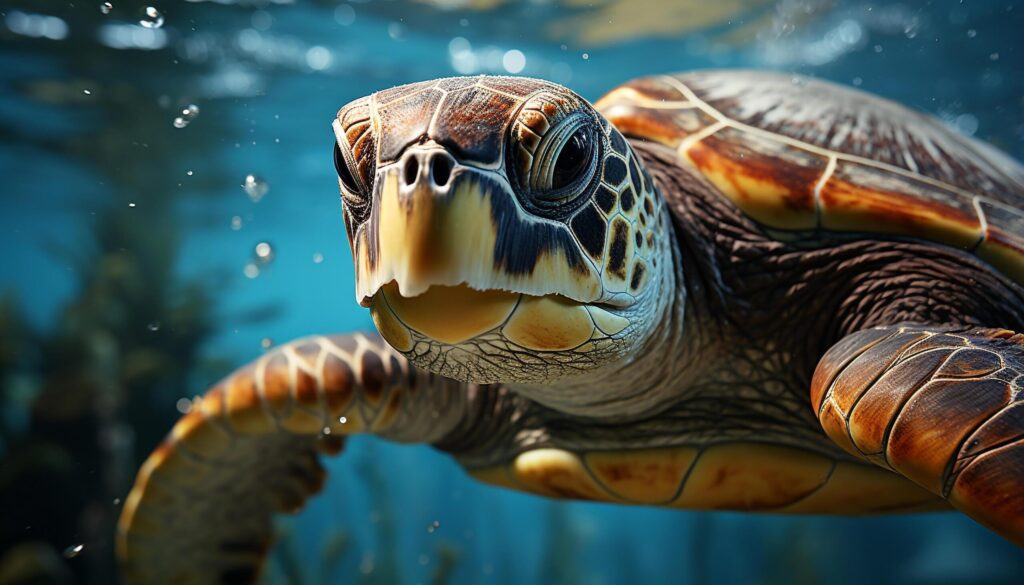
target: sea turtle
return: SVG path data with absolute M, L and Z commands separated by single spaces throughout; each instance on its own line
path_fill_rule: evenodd
M 564 87 L 540 80 L 486 76 L 442 79 L 388 89 L 345 105 L 333 123 L 344 220 L 355 264 L 357 301 L 369 308 L 380 335 L 311 336 L 274 349 L 224 379 L 194 405 L 142 467 L 121 518 L 118 547 L 129 583 L 247 583 L 255 579 L 268 546 L 273 512 L 296 510 L 324 481 L 317 453 L 337 453 L 346 433 L 373 433 L 396 441 L 429 443 L 451 454 L 479 480 L 547 496 L 683 508 L 843 515 L 956 508 L 1021 546 L 1024 538 L 1024 168 L 1000 152 L 896 103 L 822 81 L 755 71 L 703 71 L 631 80 L 592 105 Z

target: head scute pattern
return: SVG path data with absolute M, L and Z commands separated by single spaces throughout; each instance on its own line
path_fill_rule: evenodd
M 520 306 L 548 299 L 580 308 L 588 333 L 545 342 L 520 334 L 521 348 L 503 330 L 524 308 L 509 311 L 504 319 L 491 324 L 495 344 L 510 351 L 593 351 L 619 343 L 629 322 L 640 326 L 651 306 L 643 301 L 653 278 L 652 262 L 667 244 L 663 205 L 641 162 L 621 134 L 586 101 L 565 88 L 541 80 L 481 76 L 418 83 L 385 90 L 342 108 L 335 123 L 345 218 L 355 260 L 358 301 L 372 307 L 378 295 L 403 297 L 388 306 L 397 312 L 429 297 L 432 287 L 464 287 L 479 292 L 496 291 L 522 297 Z M 443 342 L 404 322 L 410 349 L 418 335 L 428 353 L 479 342 L 487 331 L 464 340 Z M 618 324 L 599 324 L 587 316 L 599 310 Z M 547 379 L 552 373 L 540 367 L 538 376 Z

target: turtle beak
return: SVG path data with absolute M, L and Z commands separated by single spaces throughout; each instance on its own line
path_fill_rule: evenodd
M 490 191 L 476 172 L 460 165 L 444 149 L 410 149 L 395 165 L 378 176 L 379 187 L 372 215 L 357 245 L 357 293 L 360 303 L 366 306 L 382 286 L 394 281 L 401 296 L 414 297 L 424 293 L 430 286 L 479 280 L 492 270 L 491 256 L 480 252 L 493 249 L 496 235 L 489 218 Z
M 602 292 L 599 274 L 575 252 L 575 246 L 565 227 L 547 223 L 539 225 L 539 219 L 522 211 L 506 180 L 497 172 L 460 164 L 447 150 L 435 145 L 410 147 L 397 162 L 378 170 L 371 216 L 354 236 L 357 299 L 362 306 L 370 306 L 376 293 L 389 284 L 389 294 L 410 298 L 422 295 L 435 286 L 463 286 L 476 291 L 502 291 L 540 296 L 556 294 L 584 303 L 599 299 Z

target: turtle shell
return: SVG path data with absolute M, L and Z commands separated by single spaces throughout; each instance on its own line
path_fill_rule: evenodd
M 736 70 L 699 72 L 637 79 L 615 89 L 596 103 L 597 108 L 627 136 L 655 141 L 677 150 L 680 163 L 696 169 L 748 216 L 776 236 L 823 231 L 884 234 L 923 239 L 971 251 L 1019 283 L 1024 284 L 1024 166 L 992 147 L 951 130 L 938 121 L 894 102 L 831 83 L 774 73 Z

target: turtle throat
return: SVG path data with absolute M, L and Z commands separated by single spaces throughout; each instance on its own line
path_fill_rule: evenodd
M 443 376 L 473 383 L 502 383 L 536 401 L 563 412 L 592 416 L 630 416 L 649 411 L 665 403 L 662 386 L 673 377 L 674 361 L 671 357 L 681 335 L 686 292 L 675 284 L 682 279 L 673 238 L 663 238 L 657 254 L 660 259 L 648 285 L 627 305 L 576 301 L 557 294 L 535 295 L 498 289 L 478 290 L 467 285 L 432 285 L 419 295 L 405 297 L 397 283 L 385 283 L 369 304 L 375 324 L 386 340 L 415 364 Z
M 685 353 L 684 323 L 687 295 L 679 249 L 674 238 L 664 238 L 659 252 L 662 259 L 645 293 L 632 305 L 617 312 L 631 323 L 627 334 L 621 339 L 616 351 L 610 352 L 587 368 L 574 368 L 564 372 L 557 379 L 542 383 L 511 383 L 511 387 L 522 395 L 561 412 L 585 417 L 621 420 L 648 416 L 667 408 L 676 398 L 679 377 L 686 366 L 680 356 Z

